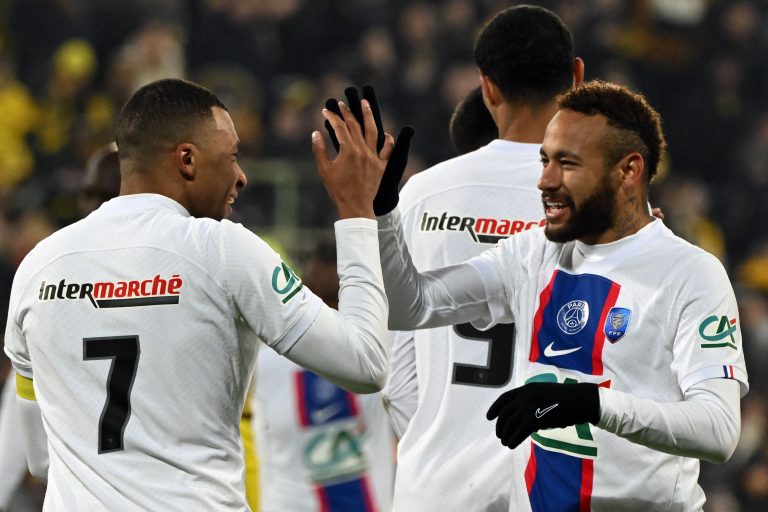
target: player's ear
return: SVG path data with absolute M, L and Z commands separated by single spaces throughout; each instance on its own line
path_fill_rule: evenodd
M 487 107 L 493 107 L 503 102 L 503 96 L 498 86 L 487 76 L 481 73 L 480 77 L 482 94 Z
M 620 161 L 619 166 L 622 172 L 622 186 L 628 186 L 635 187 L 642 183 L 645 179 L 645 163 L 641 154 L 637 152 L 632 152 L 626 156 Z
M 196 173 L 197 153 L 195 145 L 191 143 L 180 143 L 174 151 L 174 162 L 185 180 L 194 180 Z

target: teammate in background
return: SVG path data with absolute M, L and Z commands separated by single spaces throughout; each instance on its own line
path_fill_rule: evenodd
M 27 462 L 23 446 L 19 441 L 21 437 L 21 427 L 14 395 L 16 395 L 15 372 L 10 372 L 3 387 L 3 396 L 0 400 L 0 475 L 4 475 L 0 482 L 0 511 L 9 508 L 11 498 L 27 473 Z M 120 188 L 120 171 L 116 144 L 110 143 L 97 150 L 88 160 L 80 185 L 80 196 L 78 200 L 78 209 L 81 217 L 85 217 L 103 203 L 117 196 Z
M 377 153 L 375 126 L 366 102 L 362 109 L 368 120 L 364 136 L 345 106 L 345 121 L 331 117 L 343 149 L 333 162 L 327 159 L 319 133 L 312 134 L 317 167 L 343 219 L 335 224 L 341 285 L 338 312 L 324 305 L 265 243 L 241 226 L 225 221 L 246 179 L 237 162 L 238 138 L 226 108 L 213 93 L 191 82 L 167 78 L 142 87 L 128 101 L 119 115 L 117 138 L 121 171 L 121 196 L 107 202 L 91 215 L 44 240 L 24 259 L 14 278 L 4 347 L 16 371 L 19 409 L 31 473 L 44 476 L 46 444 L 51 457 L 45 510 L 246 510 L 239 422 L 260 342 L 341 386 L 361 392 L 374 392 L 383 384 L 386 361 L 386 304 L 377 255 L 378 245 L 372 202 L 394 144 L 390 135 Z
M 386 409 L 398 438 L 402 437 L 410 421 L 418 406 L 418 378 L 415 369 L 415 346 L 412 339 L 415 334 L 411 331 L 391 331 L 390 361 L 397 362 L 388 368 L 387 387 L 381 392 Z M 498 137 L 498 129 L 483 100 L 482 90 L 480 85 L 467 94 L 453 111 L 449 124 L 450 139 L 455 150 L 460 155 L 474 151 L 488 144 Z
M 407 246 L 420 271 L 462 262 L 503 240 L 544 224 L 536 181 L 540 174 L 539 150 L 546 125 L 557 110 L 555 96 L 583 80 L 583 61 L 574 57 L 572 36 L 557 15 L 540 7 L 518 6 L 501 11 L 484 28 L 477 41 L 474 55 L 481 74 L 481 95 L 489 114 L 479 116 L 478 96 L 470 96 L 452 117 L 451 130 L 457 151 L 481 143 L 466 137 L 468 133 L 494 140 L 480 148 L 416 174 L 404 185 L 399 203 Z M 500 392 L 512 388 L 512 355 L 515 327 L 510 322 L 481 333 L 467 324 L 407 333 L 394 333 L 390 347 L 390 362 L 385 401 L 400 437 L 394 497 L 394 511 L 432 511 L 457 510 L 497 511 L 509 508 L 511 479 L 523 480 L 523 453 L 515 455 L 500 446 L 493 436 L 493 426 L 483 418 L 489 404 Z M 489 124 L 498 126 L 497 135 L 489 136 Z
M 86 165 L 85 172 L 80 185 L 80 195 L 78 201 L 78 208 L 81 219 L 97 209 L 103 203 L 119 195 L 120 189 L 120 170 L 116 144 L 114 142 L 106 145 L 97 150 L 89 159 Z
M 478 86 L 469 93 L 456 107 L 451 116 L 449 124 L 449 135 L 456 154 L 461 155 L 474 151 L 498 138 L 499 130 L 484 101 L 482 87 Z
M 255 375 L 253 404 L 256 446 L 258 451 L 260 483 L 260 511 L 330 512 L 375 511 L 385 512 L 390 509 L 394 471 L 394 437 L 378 394 L 360 395 L 347 392 L 311 372 L 305 370 L 270 350 L 265 350 L 259 355 Z M 336 250 L 332 241 L 320 241 L 304 267 L 304 282 L 330 307 L 337 306 L 339 285 L 336 273 Z
M 524 482 L 513 478 L 513 496 L 527 496 L 532 511 L 573 510 L 701 510 L 706 498 L 697 482 L 700 459 L 721 463 L 728 459 L 737 445 L 740 429 L 740 398 L 749 390 L 733 289 L 719 260 L 676 236 L 647 211 L 648 190 L 665 144 L 659 116 L 641 96 L 613 83 L 589 82 L 561 96 L 558 112 L 547 127 L 541 149 L 542 168 L 538 182 L 546 218 L 545 230 L 531 230 L 499 242 L 497 246 L 464 263 L 420 273 L 413 264 L 402 239 L 401 213 L 395 209 L 378 217 L 382 266 L 390 305 L 389 326 L 394 329 L 417 329 L 468 322 L 482 329 L 515 322 L 514 389 L 499 395 L 486 414 L 496 420 L 496 434 L 508 448 L 523 447 L 528 456 Z M 395 199 L 387 204 L 396 203 L 397 187 L 378 192 Z M 525 510 L 520 503 L 512 503 L 509 510 Z M 496 365 L 493 352 L 488 367 Z

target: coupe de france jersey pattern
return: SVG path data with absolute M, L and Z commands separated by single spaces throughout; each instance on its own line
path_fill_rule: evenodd
M 114 198 L 83 220 L 60 231 L 39 244 L 22 263 L 14 280 L 6 337 L 6 350 L 18 372 L 32 378 L 49 441 L 50 465 L 45 511 L 95 510 L 161 510 L 166 511 L 247 510 L 243 480 L 244 465 L 239 420 L 255 364 L 259 338 L 282 352 L 291 346 L 311 324 L 321 305 L 267 244 L 238 224 L 191 218 L 181 205 L 163 196 L 144 194 Z
M 511 238 L 471 262 L 483 277 L 492 317 L 477 324 L 516 321 L 515 385 L 529 382 L 588 382 L 661 402 L 681 401 L 689 387 L 710 378 L 737 379 L 744 394 L 748 387 L 736 303 L 727 275 L 718 259 L 677 237 L 656 219 L 634 235 L 609 244 L 590 246 L 575 241 L 564 244 L 547 243 L 542 231 Z M 542 430 L 531 435 L 531 443 L 523 443 L 527 456 L 524 484 L 514 480 L 518 493 L 528 494 L 532 511 L 677 511 L 700 510 L 705 498 L 697 482 L 700 461 L 652 450 L 586 423 L 567 428 Z
M 523 466 L 515 470 L 513 453 L 499 443 L 494 434 L 494 425 L 485 419 L 485 412 L 498 395 L 511 387 L 512 346 L 515 330 L 513 325 L 502 325 L 482 334 L 468 325 L 424 330 L 414 332 L 419 395 L 418 406 L 399 444 L 394 503 L 395 511 L 442 511 L 449 510 L 506 511 L 510 500 L 511 481 L 516 474 L 522 479 Z M 440 164 L 411 178 L 402 190 L 400 205 L 406 242 L 417 267 L 422 271 L 462 262 L 492 247 L 498 241 L 540 227 L 544 213 L 536 183 L 541 171 L 538 145 L 497 140 L 478 150 Z
M 255 414 L 255 443 L 259 454 L 260 512 L 387 512 L 390 508 L 394 471 L 394 437 L 379 394 L 358 395 L 345 391 L 270 350 L 263 350 L 258 357 L 252 406 Z

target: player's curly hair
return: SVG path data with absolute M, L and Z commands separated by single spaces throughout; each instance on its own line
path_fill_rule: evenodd
M 120 158 L 150 158 L 158 152 L 176 147 L 180 142 L 195 142 L 195 135 L 204 122 L 209 122 L 213 117 L 211 108 L 215 106 L 226 110 L 225 106 L 213 92 L 195 83 L 180 79 L 162 79 L 146 85 L 135 92 L 123 107 L 118 117 L 116 139 Z
M 551 101 L 559 94 L 572 86 L 574 66 L 573 38 L 568 29 L 556 14 L 542 7 L 527 5 L 509 7 L 498 14 L 486 24 L 477 40 L 474 51 L 476 63 L 482 73 L 493 81 L 499 88 L 507 101 L 531 103 L 540 105 Z
M 606 166 L 614 165 L 629 153 L 637 151 L 643 156 L 649 182 L 657 172 L 661 156 L 666 147 L 660 115 L 646 100 L 643 96 L 621 85 L 595 80 L 583 84 L 558 97 L 558 105 L 561 110 L 566 109 L 589 115 L 601 114 L 607 118 L 609 126 L 617 128 L 606 136 Z

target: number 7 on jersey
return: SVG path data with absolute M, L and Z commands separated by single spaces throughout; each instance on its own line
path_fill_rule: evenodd
M 122 336 L 116 337 L 83 338 L 83 359 L 87 361 L 91 360 L 112 359 L 106 385 L 107 398 L 99 422 L 98 454 L 124 450 L 123 435 L 131 412 L 130 395 L 137 369 L 140 350 L 138 336 Z

